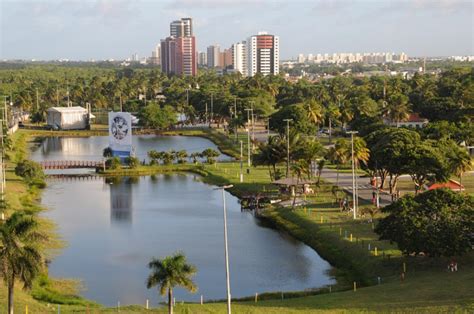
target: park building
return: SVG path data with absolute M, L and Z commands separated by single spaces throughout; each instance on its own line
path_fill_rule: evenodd
M 95 118 L 95 116 L 91 114 L 89 110 L 79 106 L 75 106 L 73 107 L 52 107 L 47 110 L 47 125 L 53 129 L 62 130 L 72 130 L 85 129 L 89 128 L 91 119 Z

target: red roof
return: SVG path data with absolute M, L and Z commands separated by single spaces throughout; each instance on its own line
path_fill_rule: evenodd
M 432 190 L 442 188 L 446 188 L 450 189 L 454 191 L 464 191 L 464 186 L 458 182 L 454 180 L 449 180 L 448 182 L 442 183 L 434 183 L 430 185 L 429 184 L 428 190 Z
M 411 113 L 407 119 L 402 122 L 427 122 L 428 120 L 424 118 L 421 118 L 418 113 Z

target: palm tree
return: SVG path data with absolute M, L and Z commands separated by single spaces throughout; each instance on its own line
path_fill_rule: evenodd
M 8 313 L 13 314 L 14 285 L 17 280 L 23 283 L 24 288 L 28 289 L 32 287 L 33 280 L 40 271 L 44 263 L 44 257 L 41 248 L 41 243 L 47 240 L 47 236 L 38 230 L 38 223 L 34 217 L 17 211 L 0 226 L 0 274 L 4 281 L 8 289 Z
M 336 186 L 338 185 L 339 177 L 339 172 L 340 166 L 346 164 L 348 161 L 350 157 L 350 148 L 348 142 L 344 139 L 341 139 L 337 140 L 334 146 L 330 148 L 328 152 L 327 157 L 331 162 L 332 163 L 336 165 Z
M 385 109 L 385 113 L 391 121 L 397 123 L 406 119 L 409 115 L 409 108 L 408 97 L 402 94 L 393 94 L 389 100 L 388 105 Z
M 166 257 L 163 259 L 152 258 L 152 259 L 148 266 L 151 270 L 151 272 L 147 280 L 147 288 L 149 289 L 156 286 L 159 286 L 159 291 L 161 295 L 165 295 L 168 291 L 168 305 L 169 313 L 173 314 L 173 287 L 180 286 L 194 293 L 197 289 L 197 287 L 191 278 L 197 271 L 193 265 L 187 263 L 185 255 L 181 253 L 175 253 L 174 255 Z
M 295 190 L 292 207 L 294 209 L 296 201 L 296 195 L 297 197 L 296 188 L 298 187 L 299 183 L 304 175 L 308 175 L 309 173 L 309 164 L 306 160 L 302 159 L 301 159 L 291 165 L 291 170 L 293 174 L 294 175 L 295 175 L 297 179 L 296 183 Z
M 453 152 L 450 157 L 448 162 L 449 162 L 452 173 L 459 177 L 459 190 L 463 189 L 462 188 L 462 174 L 472 169 L 472 162 L 469 153 L 463 148 L 456 146 L 454 150 L 453 148 Z
M 322 122 L 323 118 L 323 108 L 316 100 L 312 99 L 304 105 L 307 110 L 308 117 L 310 121 L 316 124 L 317 126 L 318 132 L 319 130 L 319 124 Z

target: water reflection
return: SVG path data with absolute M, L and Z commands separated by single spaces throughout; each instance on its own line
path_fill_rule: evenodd
M 106 183 L 110 185 L 110 215 L 112 224 L 131 224 L 132 220 L 133 206 L 132 188 L 133 184 L 137 182 L 138 178 L 134 178 L 126 177 L 123 178 L 119 177 L 114 177 L 112 178 L 106 178 Z
M 92 137 L 45 137 L 38 146 L 32 148 L 31 158 L 38 161 L 49 160 L 101 160 L 103 149 L 108 146 L 108 136 L 94 136 Z M 212 142 L 204 138 L 185 136 L 166 136 L 144 135 L 138 135 L 133 137 L 133 145 L 135 149 L 136 155 L 140 160 L 148 160 L 147 152 L 151 150 L 163 151 L 167 151 L 172 149 L 177 151 L 182 150 L 186 150 L 188 154 L 195 152 L 201 152 L 209 147 L 218 150 L 216 145 Z M 217 158 L 220 160 L 227 160 L 231 159 L 229 156 L 222 154 Z

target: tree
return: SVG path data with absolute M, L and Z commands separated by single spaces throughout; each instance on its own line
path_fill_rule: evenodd
M 162 109 L 157 103 L 150 103 L 145 107 L 144 107 L 138 112 L 138 116 L 140 125 L 150 128 L 162 129 L 166 129 L 172 126 L 177 123 L 177 115 L 175 110 L 170 106 L 164 106 Z
M 374 231 L 380 235 L 380 239 L 396 242 L 399 248 L 404 254 L 423 253 L 433 256 L 452 256 L 462 254 L 470 250 L 474 240 L 472 232 L 474 228 L 474 197 L 457 193 L 446 189 L 437 189 L 422 193 L 416 196 L 406 195 L 394 203 L 383 208 L 383 212 L 389 215 L 380 220 Z
M 125 163 L 130 167 L 128 168 L 134 169 L 138 167 L 140 163 L 139 159 L 136 157 L 130 156 L 125 159 Z
M 206 161 L 208 164 L 212 164 L 216 163 L 216 159 L 220 154 L 219 152 L 213 149 L 209 148 L 207 149 L 205 149 L 201 154 L 205 159 L 206 157 Z
M 254 166 L 268 166 L 269 174 L 271 180 L 277 180 L 278 173 L 276 168 L 277 164 L 283 162 L 285 159 L 285 151 L 281 148 L 285 145 L 282 141 L 281 137 L 277 136 L 272 136 L 268 138 L 267 143 L 259 143 L 259 150 L 257 154 L 254 154 L 252 158 Z
M 407 147 L 407 151 L 405 151 L 401 161 L 401 173 L 408 173 L 411 177 L 415 185 L 415 192 L 416 194 L 421 190 L 424 185 L 430 181 L 447 181 L 451 173 L 444 154 L 430 141 L 424 141 Z
M 297 179 L 295 189 L 298 187 L 299 183 L 303 177 L 305 175 L 309 175 L 309 163 L 305 160 L 301 159 L 291 165 L 291 171 L 293 174 Z M 292 206 L 293 210 L 294 209 L 296 202 L 296 198 L 297 194 L 295 190 Z
M 385 113 L 388 118 L 393 122 L 399 122 L 404 120 L 408 117 L 409 113 L 409 108 L 408 97 L 402 94 L 393 94 L 389 100 L 388 105 L 385 109 Z
M 182 164 L 186 163 L 186 159 L 188 158 L 188 154 L 186 150 L 182 150 L 175 152 L 175 156 L 178 163 Z
M 350 147 L 348 142 L 344 139 L 338 139 L 333 147 L 330 148 L 327 153 L 327 157 L 331 162 L 332 163 L 336 165 L 336 186 L 338 185 L 339 177 L 339 172 L 340 166 L 346 164 L 349 160 L 351 157 Z
M 106 160 L 106 167 L 110 169 L 116 170 L 121 168 L 121 162 L 119 157 L 111 157 Z
M 158 285 L 160 294 L 165 295 L 168 291 L 168 305 L 169 313 L 173 314 L 173 287 L 180 286 L 192 292 L 197 291 L 197 287 L 191 278 L 197 271 L 193 265 L 187 263 L 185 255 L 181 253 L 175 253 L 174 255 L 166 257 L 163 259 L 152 258 L 152 259 L 148 266 L 151 270 L 151 272 L 147 280 L 147 288 L 149 289 Z
M 0 273 L 8 289 L 8 313 L 13 314 L 14 288 L 15 281 L 20 281 L 25 289 L 31 288 L 34 278 L 38 275 L 44 264 L 44 257 L 40 246 L 47 240 L 47 236 L 38 230 L 38 222 L 33 216 L 24 214 L 23 212 L 16 212 L 3 223 L 0 226 Z
M 44 177 L 44 173 L 42 168 L 41 165 L 33 161 L 29 160 L 23 160 L 19 162 L 15 168 L 15 174 L 22 177 L 30 184 L 38 183 L 42 182 Z
M 108 158 L 112 157 L 112 155 L 113 153 L 111 148 L 109 147 L 107 147 L 103 149 L 103 156 L 104 158 Z
M 194 152 L 190 154 L 189 157 L 195 165 L 196 164 L 198 163 L 198 158 L 201 158 L 201 153 L 197 152 Z

